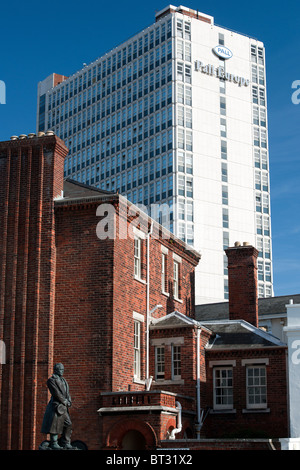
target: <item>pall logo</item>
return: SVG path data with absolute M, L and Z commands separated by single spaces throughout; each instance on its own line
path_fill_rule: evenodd
M 214 49 L 213 47 L 213 52 L 219 57 L 223 59 L 228 59 L 232 58 L 233 54 L 231 50 L 228 48 L 227 47 L 218 45 Z

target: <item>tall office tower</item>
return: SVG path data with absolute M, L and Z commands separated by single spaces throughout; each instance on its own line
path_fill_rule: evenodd
M 156 22 L 68 78 L 54 74 L 39 84 L 37 131 L 52 130 L 64 140 L 70 151 L 65 163 L 65 175 L 106 190 L 119 191 L 135 204 L 140 203 L 149 208 L 151 204 L 166 204 L 171 213 L 170 228 L 176 235 L 202 253 L 202 258 L 196 273 L 196 303 L 211 303 L 228 299 L 227 261 L 224 249 L 238 241 L 251 243 L 259 249 L 258 274 L 259 297 L 273 296 L 267 110 L 266 91 L 265 54 L 263 42 L 215 25 L 214 18 L 182 6 L 176 7 L 170 5 L 156 14 Z

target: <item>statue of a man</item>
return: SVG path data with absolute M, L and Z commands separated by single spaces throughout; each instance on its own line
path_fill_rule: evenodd
M 50 448 L 55 450 L 66 449 L 72 449 L 71 441 L 72 425 L 68 410 L 71 405 L 71 398 L 69 392 L 69 387 L 67 381 L 63 378 L 64 368 L 63 364 L 59 363 L 54 365 L 54 373 L 47 381 L 48 388 L 51 394 L 51 398 L 47 406 L 44 416 L 41 433 L 50 434 Z M 60 444 L 58 444 L 58 436 L 61 435 Z

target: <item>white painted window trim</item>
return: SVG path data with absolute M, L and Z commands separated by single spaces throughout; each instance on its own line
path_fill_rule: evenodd
M 138 327 L 138 333 L 137 337 L 138 343 L 137 347 L 135 344 L 135 339 L 134 340 L 134 374 L 133 379 L 136 380 L 141 380 L 141 329 L 141 323 L 138 319 L 134 319 L 134 338 L 135 338 L 135 332 L 136 324 Z M 137 361 L 136 358 L 136 352 L 137 354 Z
M 156 338 L 151 340 L 151 345 L 154 346 L 169 346 L 173 345 L 175 346 L 179 346 L 184 344 L 184 337 L 172 337 L 170 338 Z
M 246 369 L 246 410 L 264 410 L 268 409 L 267 401 L 266 403 L 251 404 L 249 403 L 249 399 L 248 390 L 250 387 L 248 384 L 248 373 Z M 248 367 L 245 369 L 251 368 L 256 366 L 260 367 L 264 367 L 266 375 L 265 376 L 266 382 L 264 386 L 266 390 L 266 400 L 268 396 L 267 378 L 266 363 L 261 362 L 257 362 L 255 363 L 251 362 L 245 365 Z M 262 385 L 259 385 L 255 387 L 262 387 Z
M 142 256 L 142 240 L 139 236 L 135 235 L 134 240 L 134 278 L 137 280 L 142 280 L 141 276 Z M 138 256 L 137 258 L 135 254 L 136 246 L 136 242 L 138 242 Z M 137 266 L 136 264 L 137 261 Z
M 181 374 L 174 374 L 174 348 L 176 347 L 180 347 L 181 349 L 181 345 L 172 343 L 171 348 L 172 346 L 171 357 L 171 363 L 172 371 L 171 378 L 172 376 L 172 381 L 181 380 Z M 181 361 L 182 355 L 182 351 L 180 348 L 180 369 L 182 369 L 182 359 Z
M 145 321 L 144 315 L 141 314 L 137 312 L 133 311 L 133 319 L 138 321 L 143 322 Z
M 167 255 L 169 251 L 168 248 L 163 245 L 161 245 L 161 251 L 162 253 Z
M 175 253 L 173 253 L 173 260 L 179 263 L 182 263 L 182 258 Z
M 219 360 L 217 361 L 209 361 L 209 366 L 210 368 L 215 367 L 220 367 L 224 366 L 225 367 L 229 366 L 236 367 L 236 360 Z
M 233 365 L 230 362 L 234 362 L 232 361 L 228 361 L 229 363 L 226 364 L 223 363 L 227 361 L 224 361 L 219 365 L 215 365 L 213 369 L 213 410 L 216 411 L 224 411 L 233 410 L 233 403 L 231 404 L 217 404 L 216 401 L 216 389 L 217 391 L 216 382 L 216 371 L 223 369 L 228 370 L 229 370 L 233 369 Z M 232 401 L 234 397 L 234 395 L 233 376 L 232 378 L 232 385 L 233 386 L 229 387 L 232 391 Z M 220 361 L 215 361 L 218 362 L 222 362 Z
M 139 229 L 135 227 L 133 227 L 133 234 L 142 239 L 146 239 L 146 234 Z
M 269 365 L 269 358 L 259 358 L 255 359 L 244 359 L 241 361 L 241 365 L 243 366 L 254 365 Z

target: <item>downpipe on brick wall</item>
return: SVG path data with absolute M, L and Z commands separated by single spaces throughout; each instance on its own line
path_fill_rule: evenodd
M 196 379 L 197 411 L 197 422 L 195 426 L 197 439 L 199 441 L 201 437 L 200 433 L 204 422 L 208 414 L 209 414 L 210 408 L 204 409 L 201 410 L 200 383 L 201 385 L 201 359 L 200 352 L 201 336 L 202 328 L 199 326 L 197 329 L 197 342 L 196 346 L 197 350 L 196 355 L 197 353 L 197 362 L 196 366 L 197 370 L 196 372 L 197 376 Z
M 150 312 L 150 306 L 149 308 L 150 302 L 150 238 L 153 231 L 153 223 L 152 221 L 151 226 L 149 231 L 147 234 L 147 275 L 146 298 L 147 296 L 146 303 L 146 381 L 150 380 L 149 379 L 149 334 Z
M 196 384 L 197 392 L 197 422 L 196 427 L 195 425 L 196 431 L 197 439 L 200 440 L 200 433 L 202 425 L 201 408 L 200 387 L 200 348 L 201 330 L 202 332 L 201 327 L 198 327 L 197 330 L 197 346 L 196 344 L 197 350 L 197 380 Z
M 177 413 L 177 428 L 173 429 L 169 437 L 170 440 L 175 440 L 175 435 L 182 431 L 182 407 L 180 403 L 181 402 L 176 401 L 176 405 Z

